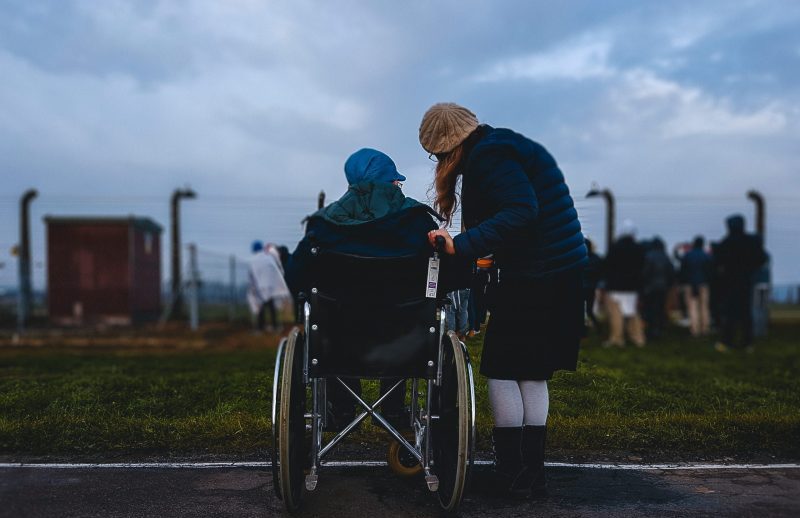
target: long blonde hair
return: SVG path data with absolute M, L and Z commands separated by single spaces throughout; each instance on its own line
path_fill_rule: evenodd
M 445 220 L 446 224 L 450 226 L 454 214 L 458 208 L 459 200 L 459 195 L 456 191 L 458 176 L 464 172 L 465 162 L 474 147 L 486 134 L 488 126 L 480 125 L 473 131 L 455 148 L 441 157 L 437 164 L 434 181 L 432 187 L 435 191 L 434 207 Z
M 445 220 L 447 226 L 451 225 L 453 216 L 457 209 L 458 205 L 458 195 L 456 191 L 458 176 L 461 172 L 460 170 L 464 152 L 464 144 L 463 142 L 450 152 L 443 156 L 438 162 L 435 171 L 434 181 L 431 187 L 435 192 L 434 208 Z

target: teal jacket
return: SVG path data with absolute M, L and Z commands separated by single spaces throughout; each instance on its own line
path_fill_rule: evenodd
M 340 199 L 321 209 L 309 217 L 309 225 L 315 219 L 321 219 L 335 226 L 351 226 L 369 224 L 374 224 L 385 218 L 393 221 L 407 211 L 413 212 L 427 223 L 435 225 L 432 218 L 442 219 L 431 208 L 409 197 L 405 196 L 400 188 L 390 183 L 361 182 L 350 186 L 347 191 Z

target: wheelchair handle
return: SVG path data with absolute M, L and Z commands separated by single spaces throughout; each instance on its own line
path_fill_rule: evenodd
M 442 236 L 436 236 L 434 241 L 435 243 L 434 247 L 436 252 L 442 254 L 445 252 L 446 241 L 444 237 Z

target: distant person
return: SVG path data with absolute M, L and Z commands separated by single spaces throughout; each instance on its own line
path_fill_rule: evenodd
M 447 297 L 450 301 L 445 310 L 446 316 L 446 326 L 448 330 L 453 330 L 457 335 L 459 339 L 464 341 L 469 331 L 469 313 L 470 289 L 459 289 L 448 293 Z
M 673 264 L 666 252 L 665 244 L 660 237 L 655 237 L 650 243 L 644 257 L 642 300 L 642 311 L 646 326 L 646 336 L 648 340 L 657 340 L 661 335 L 667 323 L 666 303 L 668 294 L 675 280 L 675 269 Z
M 605 259 L 604 272 L 607 293 L 605 304 L 609 320 L 609 338 L 603 345 L 607 347 L 625 347 L 625 330 L 636 347 L 644 347 L 646 342 L 641 319 L 638 312 L 639 296 L 642 289 L 642 277 L 644 266 L 644 250 L 635 240 L 636 228 L 631 220 L 624 220 L 620 236 L 613 244 Z
M 272 332 L 280 326 L 276 304 L 280 304 L 291 297 L 284 278 L 284 272 L 280 262 L 280 257 L 274 245 L 269 245 L 266 250 L 261 241 L 253 241 L 251 249 L 253 254 L 250 260 L 248 271 L 249 284 L 247 294 L 247 298 L 252 316 L 254 330 Z M 270 315 L 270 323 L 266 324 L 266 313 Z
M 586 304 L 586 313 L 596 332 L 600 330 L 600 324 L 594 310 L 596 296 L 601 280 L 603 272 L 603 260 L 595 251 L 594 243 L 586 237 L 585 242 L 588 252 L 588 263 L 584 275 L 584 288 Z
M 734 215 L 727 219 L 728 234 L 718 246 L 714 256 L 715 269 L 720 278 L 722 321 L 721 340 L 714 346 L 718 352 L 725 352 L 735 345 L 736 330 L 741 330 L 743 348 L 752 352 L 753 342 L 753 294 L 754 276 L 767 260 L 767 255 L 763 248 L 762 241 L 758 236 L 746 234 L 744 218 L 740 215 Z
M 692 249 L 683 255 L 681 262 L 680 275 L 682 283 L 683 296 L 689 317 L 689 326 L 692 337 L 706 336 L 710 331 L 711 320 L 710 316 L 709 293 L 713 265 L 711 257 L 704 249 L 704 239 L 701 235 L 694 238 Z
M 672 255 L 674 262 L 680 265 L 682 264 L 684 255 L 690 251 L 692 246 L 691 243 L 682 242 L 674 245 Z M 684 327 L 689 327 L 689 313 L 683 295 L 683 291 L 681 290 L 677 299 L 678 305 L 678 309 L 680 313 L 680 325 Z M 687 284 L 684 274 L 685 272 L 681 269 L 678 270 L 678 283 L 681 288 Z

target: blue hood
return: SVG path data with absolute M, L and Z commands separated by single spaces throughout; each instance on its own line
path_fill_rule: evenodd
M 352 185 L 367 181 L 377 183 L 399 181 L 405 181 L 407 178 L 398 172 L 395 164 L 390 157 L 379 151 L 368 148 L 363 148 L 351 155 L 347 160 L 344 167 L 347 180 L 349 185 Z

